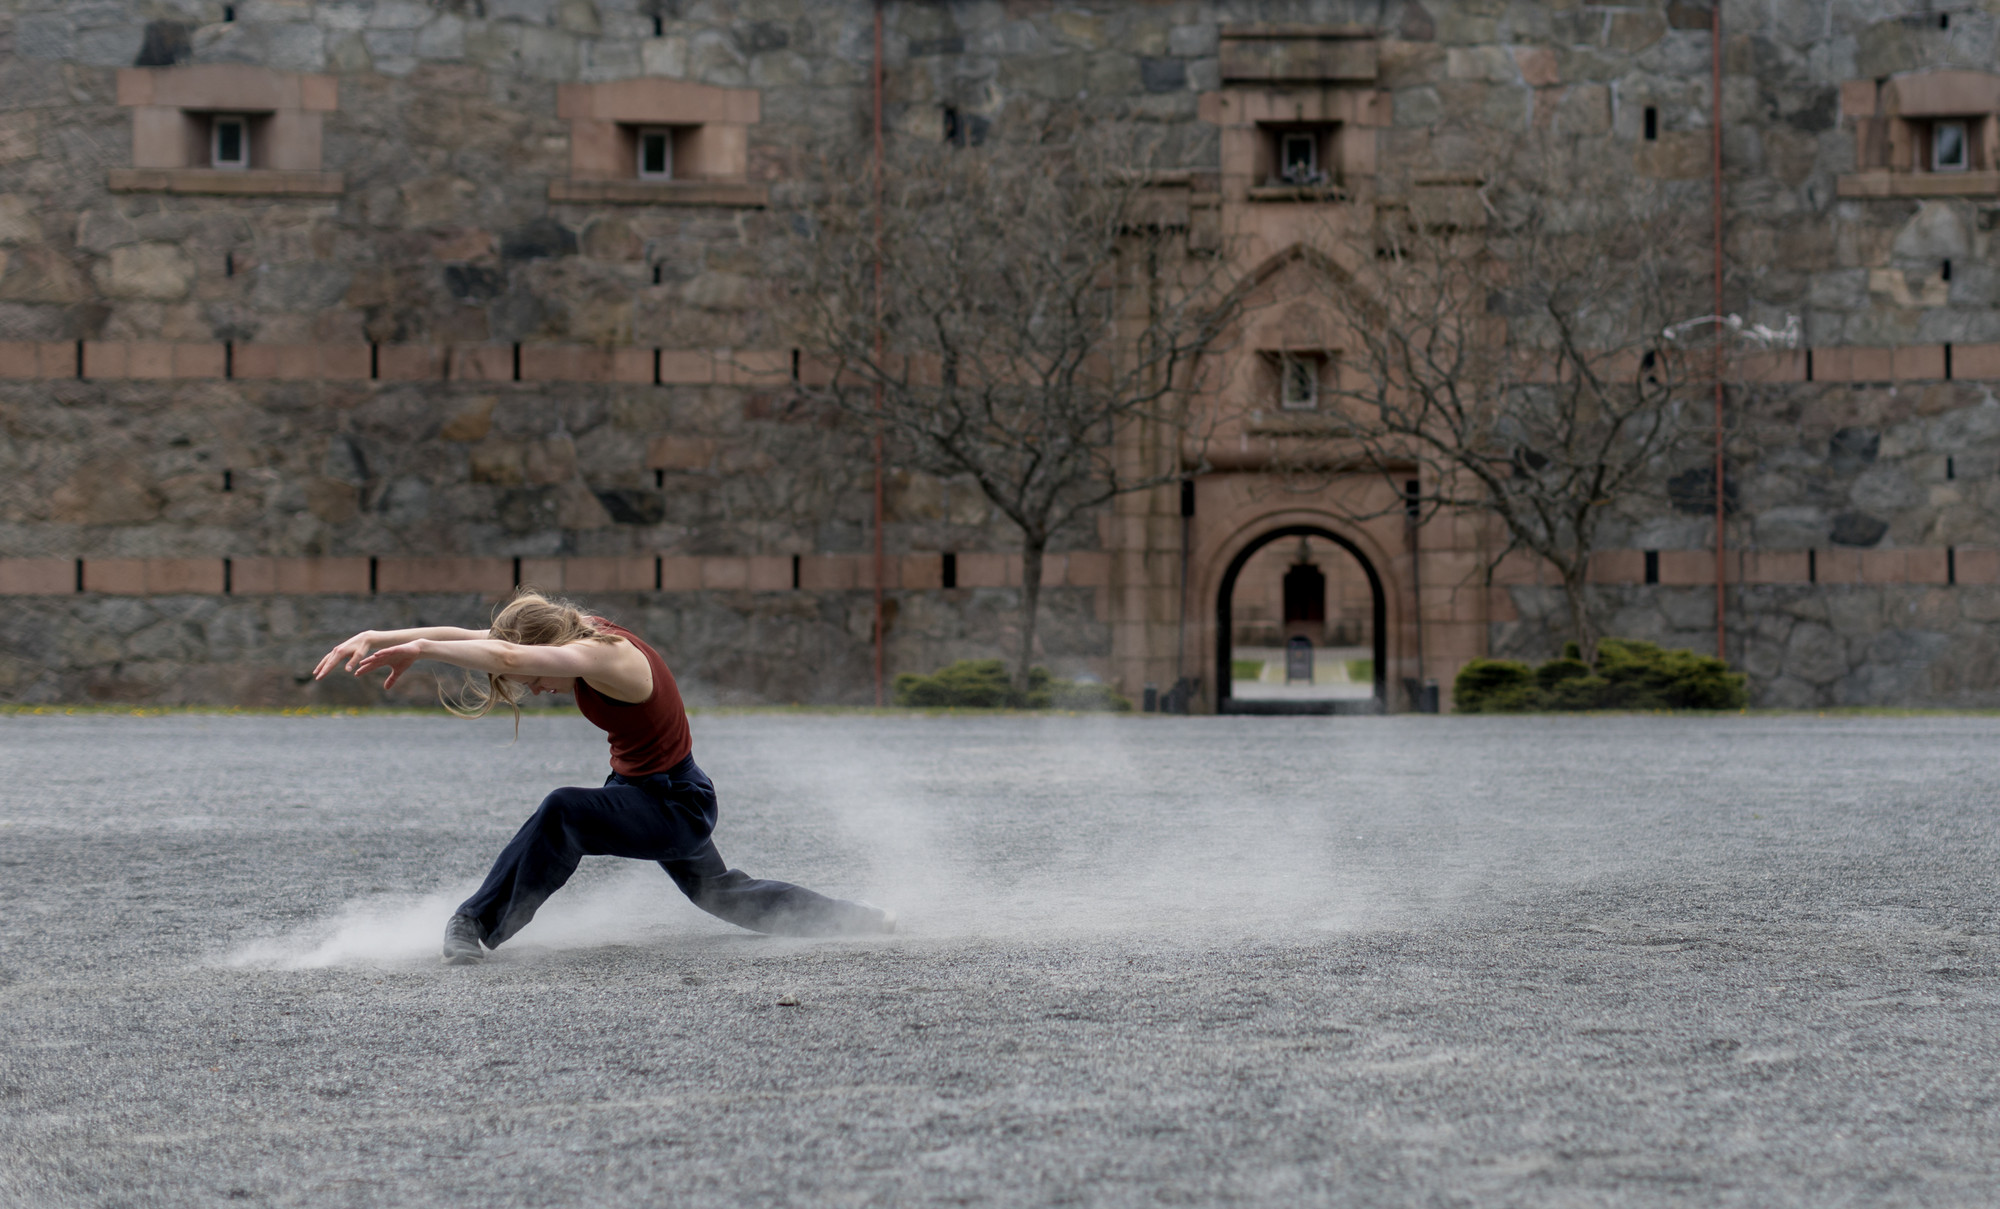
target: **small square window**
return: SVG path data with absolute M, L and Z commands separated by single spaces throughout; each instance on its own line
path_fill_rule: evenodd
M 1285 183 L 1297 185 L 1316 185 L 1324 182 L 1325 177 L 1319 165 L 1318 136 L 1311 132 L 1288 132 L 1280 135 L 1279 176 Z
M 1280 407 L 1285 410 L 1313 410 L 1318 408 L 1321 360 L 1318 356 L 1307 354 L 1281 354 L 1279 358 L 1280 384 Z
M 673 176 L 673 145 L 672 132 L 664 128 L 647 128 L 639 131 L 637 139 L 637 177 L 642 180 L 671 180 Z
M 217 169 L 240 170 L 248 168 L 250 159 L 247 119 L 236 115 L 216 115 L 211 122 L 211 166 Z
M 1968 136 L 1968 123 L 1962 120 L 1935 121 L 1932 126 L 1931 168 L 1937 172 L 1964 172 L 1970 168 L 1970 146 Z

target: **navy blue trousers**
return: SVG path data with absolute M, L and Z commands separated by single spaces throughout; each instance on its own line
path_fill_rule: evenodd
M 881 917 L 873 909 L 779 881 L 757 879 L 727 867 L 710 838 L 717 819 L 717 800 L 711 780 L 689 757 L 667 773 L 629 779 L 614 772 L 601 788 L 563 788 L 552 791 L 504 849 L 480 889 L 457 910 L 476 921 L 485 944 L 494 948 L 524 928 L 544 901 L 566 883 L 585 855 L 608 855 L 657 861 L 694 905 L 723 920 L 757 932 L 809 936 L 875 931 Z

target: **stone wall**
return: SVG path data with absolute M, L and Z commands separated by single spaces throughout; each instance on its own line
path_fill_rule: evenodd
M 865 438 L 797 408 L 761 249 L 795 229 L 790 209 L 815 162 L 862 168 L 870 140 L 871 3 L 621 0 L 299 2 L 182 0 L 14 0 L 0 16 L 0 559 L 234 559 L 866 559 L 873 512 Z M 1724 12 L 1728 309 L 1777 328 L 1797 318 L 1802 347 L 1744 373 L 1730 391 L 1730 546 L 1760 557 L 1866 554 L 1904 569 L 1898 583 L 1752 583 L 1739 588 L 1744 661 L 1768 703 L 1984 701 L 1993 673 L 1985 583 L 1921 583 L 1951 550 L 2000 548 L 1999 182 L 1990 164 L 1940 185 L 1860 153 L 1922 90 L 1899 83 L 1941 71 L 1990 72 L 2000 25 L 1991 2 L 1917 13 L 1894 1 L 1783 0 Z M 1219 123 L 1203 106 L 1230 88 L 1294 87 L 1277 27 L 1337 30 L 1343 50 L 1317 67 L 1357 91 L 1342 140 L 1383 200 L 1409 199 L 1524 129 L 1558 130 L 1703 210 L 1707 206 L 1709 10 L 1696 0 L 1606 6 L 1469 0 L 1228 0 L 1152 3 L 965 2 L 884 4 L 888 138 L 994 140 L 1085 122 L 1155 138 L 1201 205 L 1227 209 L 1267 254 L 1305 230 L 1295 199 L 1231 199 Z M 153 594 L 13 594 L 0 657 L 0 699 L 309 700 L 297 670 L 345 632 L 398 617 L 475 621 L 488 595 L 189 596 L 176 587 Z M 824 588 L 618 595 L 711 700 L 854 701 L 870 695 L 866 591 Z M 1105 575 L 1054 589 L 1044 630 L 1051 662 L 1138 684 L 1180 664 L 1176 493 L 1161 490 L 1064 536 L 1061 548 L 1102 558 Z M 134 156 L 146 91 L 130 75 L 193 65 L 293 95 L 319 141 L 266 172 L 227 179 Z M 1658 499 L 1631 501 L 1607 528 L 1607 629 L 1699 645 L 1702 588 L 1634 582 L 1645 550 L 1693 566 L 1713 537 L 1700 458 L 1690 456 Z M 671 82 L 656 94 L 711 115 L 719 140 L 690 162 L 715 175 L 653 188 L 591 178 L 617 158 L 576 152 L 586 91 L 628 81 Z M 897 576 L 890 673 L 1008 649 L 1013 597 L 1004 574 L 954 591 Z M 892 560 L 1003 554 L 1013 534 L 970 484 L 891 473 L 884 540 Z M 1513 582 L 1485 630 L 1500 654 L 1546 649 L 1546 594 Z M 1424 549 L 1465 556 L 1441 531 Z M 1477 652 L 1433 644 L 1442 665 Z

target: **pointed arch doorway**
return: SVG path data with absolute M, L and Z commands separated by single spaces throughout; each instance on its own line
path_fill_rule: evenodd
M 1387 600 L 1381 577 L 1369 559 L 1355 543 L 1331 530 L 1313 524 L 1290 524 L 1271 529 L 1238 551 L 1221 578 L 1217 598 L 1215 670 L 1218 714 L 1279 714 L 1383 713 L 1387 711 Z M 1234 600 L 1239 579 L 1258 552 L 1287 538 L 1322 540 L 1339 548 L 1352 558 L 1366 578 L 1370 619 L 1368 645 L 1372 653 L 1371 694 L 1361 697 L 1238 695 L 1234 690 L 1237 629 Z M 1284 603 L 1280 634 L 1296 622 L 1324 623 L 1324 612 L 1315 615 L 1314 606 L 1324 610 L 1326 581 L 1322 572 L 1303 557 L 1298 564 L 1285 572 L 1282 588 Z

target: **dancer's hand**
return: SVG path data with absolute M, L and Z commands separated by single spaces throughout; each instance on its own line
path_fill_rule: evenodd
M 359 677 L 381 668 L 388 668 L 389 674 L 383 685 L 384 689 L 392 688 L 413 663 L 423 656 L 421 648 L 425 642 L 421 639 L 399 645 L 387 647 L 366 656 L 354 668 L 354 674 Z
M 339 644 L 322 659 L 317 666 L 314 675 L 315 680 L 322 679 L 335 668 L 345 663 L 348 671 L 358 674 L 357 664 L 368 655 L 375 635 L 375 631 L 364 631 Z

